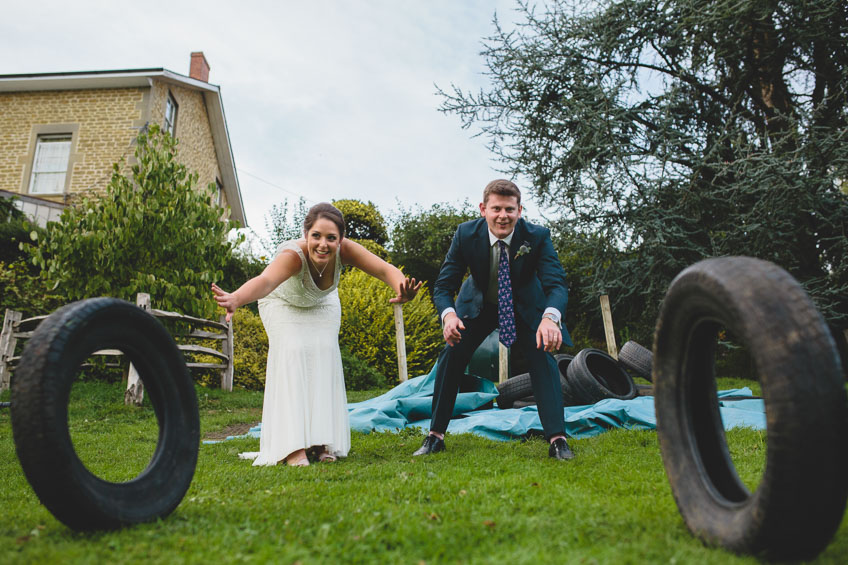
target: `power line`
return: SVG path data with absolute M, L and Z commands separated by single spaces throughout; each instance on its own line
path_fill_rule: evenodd
M 299 198 L 303 198 L 307 203 L 316 204 L 316 201 L 303 195 L 290 190 L 273 183 L 262 178 L 241 168 L 237 168 L 239 174 L 244 174 L 253 178 L 259 181 L 277 189 Z

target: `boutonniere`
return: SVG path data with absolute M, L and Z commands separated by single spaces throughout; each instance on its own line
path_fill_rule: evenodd
M 530 253 L 531 249 L 527 242 L 524 242 L 520 247 L 516 253 L 515 256 L 515 260 L 523 255 Z

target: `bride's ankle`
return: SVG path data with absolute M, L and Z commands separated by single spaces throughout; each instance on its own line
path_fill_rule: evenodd
M 285 459 L 286 464 L 290 465 L 303 466 L 310 465 L 306 453 L 306 452 L 303 448 L 299 450 L 291 453 Z

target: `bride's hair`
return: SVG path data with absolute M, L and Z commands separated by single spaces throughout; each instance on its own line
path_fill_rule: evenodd
M 314 224 L 320 218 L 324 218 L 334 223 L 339 230 L 340 238 L 344 238 L 345 234 L 345 224 L 342 212 L 332 205 L 326 202 L 322 202 L 315 205 L 310 208 L 306 215 L 303 224 L 305 234 Z

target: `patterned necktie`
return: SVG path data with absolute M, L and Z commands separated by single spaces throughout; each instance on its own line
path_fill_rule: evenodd
M 501 240 L 497 240 L 500 247 L 500 255 L 497 274 L 498 278 L 498 310 L 499 340 L 505 347 L 509 347 L 516 341 L 516 332 L 513 308 L 513 304 L 508 251 L 506 244 Z

